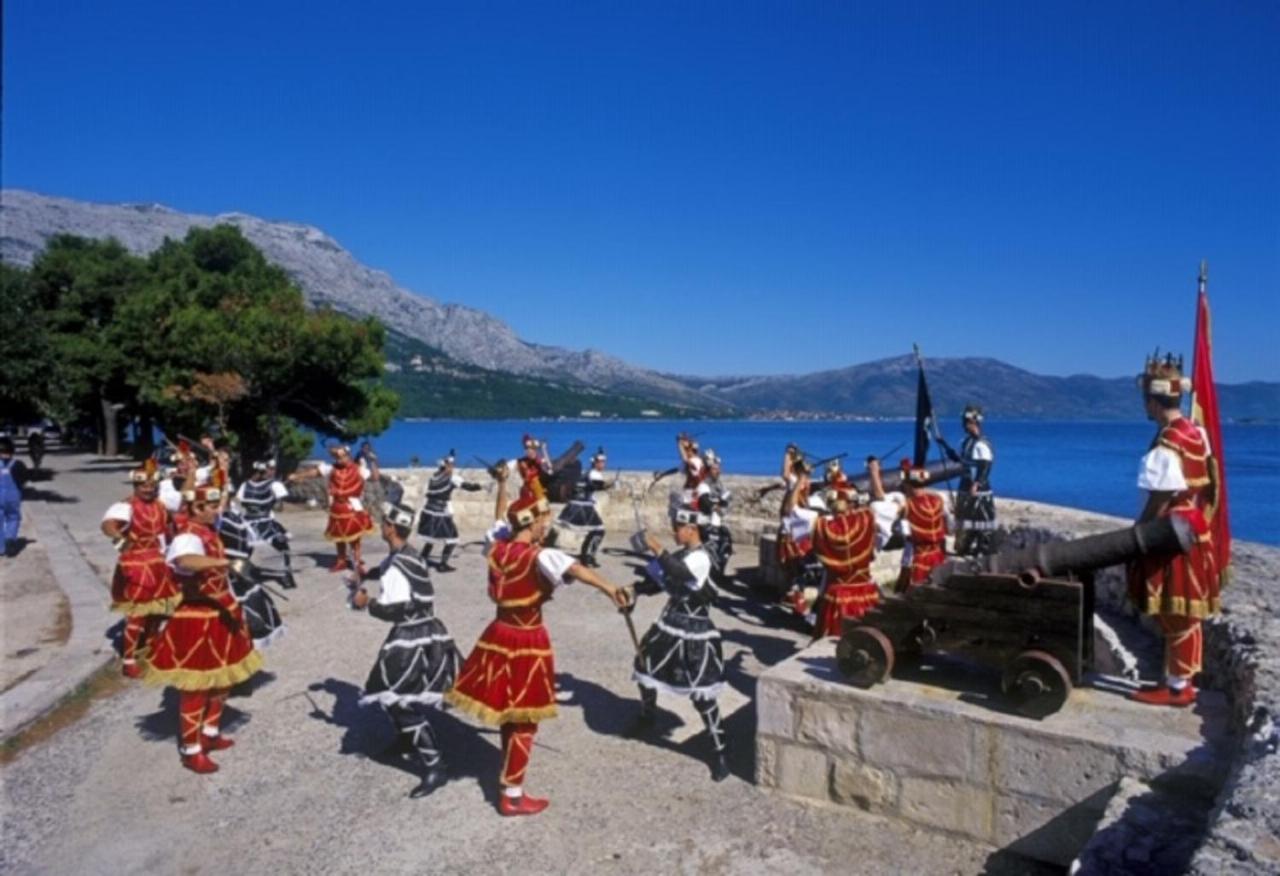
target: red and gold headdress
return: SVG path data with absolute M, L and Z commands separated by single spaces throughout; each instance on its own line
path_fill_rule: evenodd
M 1175 358 L 1171 353 L 1161 359 L 1158 352 L 1146 360 L 1144 371 L 1138 378 L 1139 385 L 1145 395 L 1178 400 L 1184 392 L 1190 392 L 1192 385 L 1191 380 L 1182 374 L 1183 358 L 1179 356 Z
M 162 475 L 154 458 L 149 458 L 144 461 L 141 467 L 132 471 L 130 475 L 130 482 L 137 484 L 142 484 L 157 483 L 162 479 Z
M 539 516 L 550 512 L 550 507 L 545 499 L 534 495 L 530 492 L 522 492 L 520 496 L 509 505 L 507 512 L 507 518 L 512 527 L 517 530 L 524 529 L 531 525 Z

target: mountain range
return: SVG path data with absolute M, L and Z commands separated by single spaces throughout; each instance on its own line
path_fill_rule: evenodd
M 662 415 L 860 416 L 873 417 L 909 416 L 915 411 L 916 361 L 908 355 L 811 374 L 714 378 L 666 374 L 634 366 L 604 352 L 542 345 L 519 338 L 507 324 L 483 311 L 463 305 L 442 303 L 399 286 L 388 274 L 362 264 L 322 230 L 302 224 L 269 221 L 242 213 L 207 215 L 182 213 L 158 204 L 98 204 L 9 189 L 0 191 L 0 259 L 29 266 L 51 237 L 62 232 L 92 238 L 113 237 L 132 252 L 146 255 L 168 238 L 182 238 L 191 226 L 233 225 L 295 280 L 311 304 L 381 320 L 398 341 L 388 347 L 389 379 L 406 400 L 402 416 L 487 415 L 490 408 L 467 401 L 481 385 L 491 401 L 536 391 L 549 407 L 531 407 L 516 415 L 575 414 L 588 407 L 605 415 L 630 415 L 647 404 Z M 930 359 L 926 365 L 934 402 L 940 416 L 957 413 L 968 401 L 982 404 L 993 416 L 1032 418 L 1135 419 L 1141 413 L 1133 380 L 1079 375 L 1060 377 L 1037 375 L 991 358 Z M 1224 416 L 1237 419 L 1280 418 L 1280 382 L 1219 386 Z M 424 357 L 430 368 L 410 364 L 414 356 Z

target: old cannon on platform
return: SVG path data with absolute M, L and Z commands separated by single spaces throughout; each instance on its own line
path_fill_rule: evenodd
M 1185 519 L 1169 516 L 1128 528 L 1070 541 L 1047 543 L 979 558 L 951 560 L 935 569 L 927 582 L 902 595 L 890 595 L 860 620 L 847 620 L 836 650 L 839 669 L 854 685 L 866 688 L 888 679 L 897 663 L 936 650 L 1002 669 L 1002 690 L 1020 714 L 1040 719 L 1060 709 L 1092 663 L 1093 617 L 1093 571 L 1143 557 L 1171 555 L 1188 551 L 1195 537 Z

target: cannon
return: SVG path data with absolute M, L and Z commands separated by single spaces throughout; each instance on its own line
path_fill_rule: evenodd
M 936 650 L 1002 670 L 1001 689 L 1017 712 L 1038 720 L 1058 711 L 1092 664 L 1094 571 L 1147 556 L 1170 556 L 1188 551 L 1195 540 L 1190 525 L 1180 517 L 1166 517 L 1119 530 L 1074 540 L 1036 545 L 983 557 L 952 560 L 934 569 L 928 581 L 904 594 L 886 596 L 877 607 L 858 620 L 847 619 L 836 650 L 839 669 L 853 685 L 866 688 L 886 680 L 896 667 Z

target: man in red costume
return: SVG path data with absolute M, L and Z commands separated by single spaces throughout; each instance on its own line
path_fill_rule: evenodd
M 552 467 L 545 445 L 532 435 L 525 434 L 522 441 L 525 454 L 516 461 L 515 465 L 522 478 L 521 497 L 531 495 L 535 498 L 544 498 L 546 494 L 546 482 L 552 474 Z
M 905 458 L 901 460 L 903 502 L 900 513 L 904 539 L 902 570 L 896 590 L 905 592 L 924 583 L 933 569 L 945 561 L 946 554 L 945 538 L 949 528 L 945 502 L 937 493 L 923 488 L 928 481 L 928 470 L 913 465 L 911 460 Z M 883 503 L 887 498 L 880 475 L 879 460 L 868 458 L 867 468 L 871 483 L 873 499 Z
M 208 484 L 185 493 L 189 521 L 168 548 L 168 561 L 181 582 L 182 599 L 153 647 L 146 668 L 145 680 L 149 683 L 174 687 L 179 691 L 180 754 L 183 766 L 199 774 L 211 773 L 219 769 L 207 753 L 230 748 L 235 742 L 219 734 L 220 718 L 230 689 L 254 675 L 262 666 L 261 653 L 255 650 L 238 601 L 228 583 L 228 561 L 214 525 L 225 492 L 220 484 Z
M 781 472 L 787 491 L 781 506 L 777 545 L 777 558 L 788 583 L 788 590 L 783 599 L 790 604 L 796 615 L 803 617 L 810 611 L 804 592 L 806 582 L 813 579 L 816 566 L 812 557 L 812 528 L 820 513 L 813 505 L 821 505 L 821 501 L 815 498 L 811 501 L 811 469 L 800 450 L 793 443 L 785 449 Z
M 158 497 L 161 473 L 154 459 L 148 459 L 142 467 L 132 472 L 133 495 L 129 499 L 111 504 L 103 518 L 100 530 L 117 545 L 120 555 L 112 579 L 112 609 L 126 616 L 122 640 L 123 675 L 130 678 L 142 677 L 143 671 L 137 661 L 163 620 L 178 605 L 179 585 L 166 564 L 164 550 L 173 530 L 170 516 Z
M 456 683 L 445 699 L 452 705 L 487 724 L 500 726 L 503 750 L 499 811 L 503 816 L 532 815 L 546 808 L 549 801 L 523 794 L 524 779 L 538 722 L 556 716 L 554 654 L 542 617 L 542 605 L 551 598 L 555 588 L 575 578 L 603 592 L 621 609 L 629 603 L 626 592 L 563 552 L 540 546 L 551 525 L 550 507 L 545 500 L 522 490 L 521 496 L 506 509 L 507 532 L 498 534 L 490 549 L 488 594 L 497 606 L 497 617 L 485 630 L 459 672 Z M 503 476 L 499 476 L 498 508 L 502 510 L 505 500 Z
M 329 448 L 334 460 L 332 464 L 324 463 L 297 471 L 287 478 L 291 482 L 317 477 L 327 477 L 330 503 L 328 522 L 324 535 L 326 539 L 335 543 L 338 558 L 330 571 L 337 572 L 352 569 L 364 574 L 361 552 L 361 539 L 375 531 L 371 516 L 362 506 L 365 480 L 379 477 L 376 460 L 370 469 L 353 461 L 349 446 L 337 445 Z M 352 550 L 350 564 L 347 558 L 348 544 Z
M 859 619 L 879 602 L 879 591 L 871 575 L 870 568 L 874 553 L 876 522 L 873 514 L 865 502 L 866 496 L 857 494 L 852 488 L 830 489 L 825 496 L 828 513 L 818 518 L 814 525 L 813 540 L 815 551 L 825 570 L 826 578 L 823 594 L 818 601 L 814 638 L 842 635 L 844 617 Z
M 1188 520 L 1197 537 L 1189 553 L 1168 558 L 1147 558 L 1132 564 L 1129 570 L 1130 594 L 1141 611 L 1157 618 L 1166 638 L 1166 681 L 1158 686 L 1135 693 L 1132 699 L 1149 704 L 1183 707 L 1193 704 L 1197 696 L 1192 677 L 1201 670 L 1203 651 L 1202 619 L 1219 612 L 1219 576 L 1211 532 L 1203 512 L 1215 488 L 1212 478 L 1212 449 L 1204 432 L 1181 413 L 1181 396 L 1191 385 L 1181 374 L 1181 361 L 1171 357 L 1149 360 L 1140 379 L 1147 416 L 1158 425 L 1158 433 L 1140 464 L 1138 486 L 1147 492 L 1147 500 L 1137 522 L 1175 514 Z

